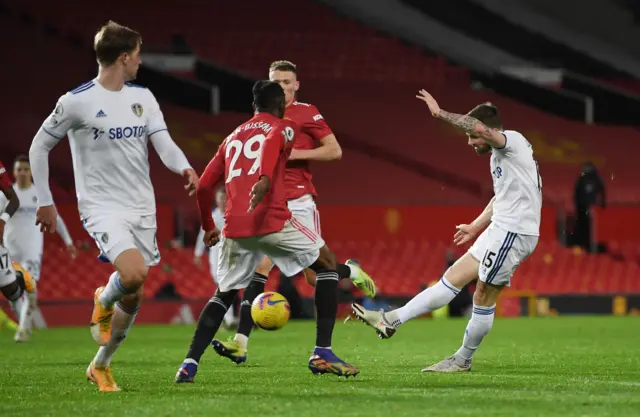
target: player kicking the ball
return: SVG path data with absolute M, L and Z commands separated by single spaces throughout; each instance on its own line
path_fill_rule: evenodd
M 115 352 L 126 336 L 135 318 L 143 293 L 143 285 L 150 267 L 158 264 L 160 256 L 156 240 L 156 210 L 154 192 L 149 173 L 148 142 L 152 143 L 164 164 L 172 171 L 187 178 L 189 183 L 184 187 L 193 195 L 197 186 L 198 178 L 185 156 L 169 135 L 161 110 L 153 94 L 148 89 L 126 82 L 135 79 L 140 63 L 141 36 L 137 32 L 113 22 L 109 22 L 95 35 L 94 48 L 99 66 L 98 77 L 61 96 L 53 113 L 47 118 L 34 138 L 30 151 L 34 181 L 38 195 L 37 221 L 43 231 L 55 232 L 58 218 L 49 187 L 48 153 L 65 135 L 69 138 L 73 160 L 79 211 L 85 229 L 94 238 L 101 253 L 101 259 L 112 263 L 116 270 L 110 277 L 107 286 L 96 289 L 90 327 L 93 338 L 101 346 L 86 372 L 87 377 L 99 387 L 100 391 L 120 391 L 111 374 L 110 363 Z
M 494 196 L 485 209 L 471 224 L 459 224 L 453 240 L 458 245 L 465 244 L 481 233 L 467 253 L 448 269 L 438 283 L 417 295 L 403 307 L 386 313 L 366 310 L 358 304 L 353 304 L 353 313 L 361 320 L 375 328 L 381 338 L 389 338 L 394 335 L 402 323 L 447 305 L 466 284 L 479 277 L 478 284 L 474 295 L 472 316 L 467 326 L 461 347 L 455 354 L 433 365 L 426 367 L 422 372 L 459 372 L 470 371 L 473 356 L 483 339 L 489 332 L 493 324 L 496 301 L 501 290 L 510 284 L 510 279 L 518 265 L 533 252 L 538 242 L 542 197 L 542 182 L 532 148 L 523 135 L 516 131 L 502 129 L 502 124 L 497 108 L 489 103 L 478 105 L 466 115 L 450 113 L 443 110 L 428 92 L 422 89 L 416 97 L 427 104 L 432 115 L 463 130 L 468 135 L 468 143 L 479 154 L 491 153 L 490 167 L 494 189 Z
M 300 134 L 296 139 L 287 164 L 284 176 L 284 184 L 288 207 L 294 217 L 309 229 L 321 236 L 320 218 L 315 201 L 317 193 L 312 181 L 310 162 L 324 162 L 340 160 L 342 154 L 342 150 L 334 134 L 317 108 L 313 105 L 297 101 L 295 96 L 301 85 L 297 78 L 297 68 L 291 61 L 282 60 L 273 62 L 269 68 L 269 80 L 280 84 L 284 91 L 286 104 L 284 118 L 296 122 L 300 127 Z M 272 263 L 265 256 L 253 279 L 243 296 L 237 332 L 233 339 L 228 341 L 214 340 L 213 347 L 218 354 L 228 358 L 236 363 L 244 363 L 247 358 L 248 339 L 254 325 L 250 312 L 252 302 L 264 289 Z M 368 297 L 373 298 L 377 294 L 374 280 L 354 260 L 348 260 L 343 264 L 338 264 L 337 269 L 340 279 L 347 278 Z M 315 285 L 315 277 L 312 270 L 300 272 L 311 285 Z M 281 273 L 281 279 L 289 279 L 286 275 Z
M 215 294 L 201 312 L 191 346 L 175 378 L 178 383 L 193 382 L 201 356 L 209 346 L 238 290 L 246 288 L 252 281 L 252 276 L 264 256 L 268 256 L 285 275 L 292 276 L 309 267 L 316 272 L 315 301 L 317 316 L 316 346 L 308 364 L 309 369 L 316 374 L 331 373 L 341 376 L 354 376 L 360 372 L 357 368 L 339 359 L 331 350 L 331 343 L 338 305 L 337 294 L 338 275 L 335 258 L 319 235 L 296 218 L 288 208 L 284 184 L 285 166 L 298 132 L 296 123 L 282 119 L 285 109 L 285 94 L 277 83 L 259 80 L 253 88 L 255 116 L 237 128 L 220 146 L 215 156 L 203 173 L 197 193 L 199 209 L 207 246 L 213 246 L 219 239 L 219 232 L 215 227 L 211 214 L 213 191 L 218 184 L 224 181 L 228 198 L 225 213 L 225 223 L 217 270 L 219 286 Z

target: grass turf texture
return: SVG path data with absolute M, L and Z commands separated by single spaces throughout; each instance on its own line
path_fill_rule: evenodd
M 310 322 L 292 322 L 277 332 L 258 331 L 252 337 L 247 365 L 236 366 L 210 349 L 203 358 L 195 384 L 175 385 L 173 378 L 186 352 L 193 330 L 193 326 L 135 326 L 113 361 L 114 375 L 123 392 L 104 394 L 86 381 L 84 373 L 96 350 L 87 328 L 63 328 L 37 331 L 29 344 L 15 344 L 9 331 L 0 332 L 0 416 L 63 416 L 78 415 L 123 416 L 342 416 L 415 416 L 422 415 L 455 416 L 637 416 L 640 412 L 640 322 L 634 317 L 559 317 L 561 318 L 499 319 L 477 354 L 470 374 L 421 374 L 421 368 L 451 354 L 458 348 L 467 320 L 419 320 L 405 324 L 391 340 L 379 341 L 372 329 L 360 323 L 337 324 L 334 339 L 335 352 L 344 359 L 360 367 L 361 375 L 347 380 L 333 376 L 313 376 L 306 367 L 314 342 L 314 324 Z

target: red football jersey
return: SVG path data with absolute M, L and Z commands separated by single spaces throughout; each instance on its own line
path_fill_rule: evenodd
M 3 165 L 1 161 L 0 163 L 0 190 L 5 190 L 12 187 L 12 182 L 5 167 Z
M 276 117 L 266 113 L 258 113 L 251 119 L 238 127 L 223 141 L 214 157 L 205 170 L 200 180 L 197 196 L 202 224 L 205 231 L 213 230 L 214 225 L 211 213 L 214 195 L 213 190 L 219 182 L 224 181 L 227 195 L 227 201 L 225 211 L 225 225 L 223 231 L 224 237 L 237 238 L 257 236 L 280 231 L 291 215 L 287 207 L 287 198 L 284 185 L 285 167 L 297 134 L 297 124 Z M 263 174 L 270 178 L 270 189 L 262 201 L 252 212 L 248 213 L 251 189 Z
M 291 105 L 287 106 L 285 112 L 285 119 L 291 120 L 297 123 L 300 128 L 300 134 L 296 139 L 294 145 L 294 149 L 314 149 L 323 138 L 333 133 L 320 113 L 314 105 L 294 101 Z M 300 160 L 287 162 L 285 177 L 285 185 L 288 199 L 295 199 L 307 194 L 312 194 L 316 198 L 317 194 L 312 182 L 312 175 L 310 169 L 310 161 Z

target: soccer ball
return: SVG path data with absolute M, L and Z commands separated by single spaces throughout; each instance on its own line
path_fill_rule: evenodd
M 264 292 L 256 297 L 252 304 L 251 309 L 252 319 L 259 328 L 266 330 L 277 330 L 283 327 L 288 321 L 290 317 L 290 305 L 284 296 L 276 292 Z

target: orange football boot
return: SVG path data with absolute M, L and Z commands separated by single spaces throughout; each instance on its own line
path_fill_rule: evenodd
M 102 293 L 105 287 L 100 287 L 96 289 L 94 296 L 94 306 L 90 326 L 91 333 L 94 340 L 101 346 L 106 345 L 110 339 L 112 327 L 112 317 L 114 313 L 114 308 L 105 308 L 101 303 L 99 299 L 100 294 Z
M 86 374 L 88 380 L 98 386 L 99 390 L 102 392 L 117 392 L 121 390 L 117 385 L 114 379 L 109 366 L 101 367 L 95 367 L 93 361 L 92 361 L 87 369 Z
M 13 267 L 16 272 L 21 274 L 23 278 L 25 284 L 25 288 L 26 292 L 30 293 L 34 293 L 36 290 L 36 281 L 29 271 L 23 268 L 19 262 L 12 262 Z

